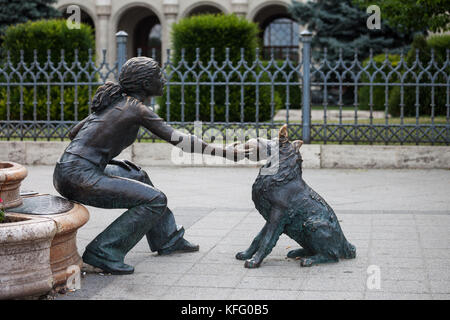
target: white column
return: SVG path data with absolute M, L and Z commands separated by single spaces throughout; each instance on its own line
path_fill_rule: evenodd
M 178 15 L 178 11 L 179 7 L 178 0 L 163 0 L 163 6 L 165 21 L 162 25 L 163 29 L 162 36 L 162 63 L 164 64 L 167 60 L 167 49 L 172 48 L 172 45 L 170 36 L 172 28 L 172 24 L 176 22 Z
M 235 14 L 240 17 L 246 17 L 248 9 L 248 0 L 233 0 L 231 1 L 232 5 L 232 12 Z
M 111 0 L 96 0 L 96 12 L 97 16 L 96 31 L 96 52 L 97 62 L 101 62 L 103 58 L 102 49 L 109 49 L 109 25 L 111 13 Z M 108 51 L 107 55 L 110 57 L 113 53 Z

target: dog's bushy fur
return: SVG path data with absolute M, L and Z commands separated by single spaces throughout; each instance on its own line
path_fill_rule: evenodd
M 336 262 L 341 258 L 350 259 L 356 256 L 356 248 L 346 240 L 334 211 L 325 200 L 306 184 L 302 178 L 302 158 L 299 150 L 302 143 L 301 141 L 288 142 L 287 129 L 285 125 L 280 131 L 279 139 L 274 141 L 258 140 L 259 147 L 275 150 L 279 147 L 279 152 L 270 156 L 262 168 L 252 187 L 252 198 L 256 208 L 266 221 L 265 226 L 253 241 L 250 247 L 246 250 L 237 254 L 236 259 L 246 260 L 245 266 L 249 268 L 259 267 L 264 258 L 271 252 L 281 234 L 284 233 L 297 242 L 303 248 L 290 251 L 287 257 L 300 259 L 301 266 L 310 266 L 316 264 L 330 262 Z M 261 174 L 262 170 L 266 170 L 278 160 L 279 166 L 275 174 Z M 272 144 L 272 149 L 268 147 Z

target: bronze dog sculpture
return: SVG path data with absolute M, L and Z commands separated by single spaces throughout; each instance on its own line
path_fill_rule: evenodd
M 286 124 L 280 129 L 278 140 L 252 139 L 243 146 L 247 149 L 256 145 L 258 150 L 266 152 L 270 149 L 278 151 L 268 156 L 267 162 L 262 168 L 252 187 L 252 198 L 256 208 L 266 221 L 263 228 L 255 238 L 247 250 L 237 253 L 236 258 L 240 260 L 245 260 L 245 268 L 258 268 L 263 260 L 273 249 L 282 233 L 287 235 L 298 243 L 302 248 L 291 251 L 286 255 L 290 258 L 300 258 L 300 266 L 310 266 L 321 263 L 336 262 L 341 258 L 347 259 L 356 258 L 356 248 L 346 240 L 334 211 L 315 191 L 306 184 L 302 178 L 302 158 L 299 150 L 303 142 L 298 140 L 289 143 Z M 267 169 L 278 162 L 278 170 L 273 174 L 262 174 L 262 170 Z

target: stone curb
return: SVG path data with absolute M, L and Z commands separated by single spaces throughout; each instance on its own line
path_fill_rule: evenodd
M 357 169 L 450 169 L 450 146 L 376 146 L 364 145 L 323 145 L 313 144 L 301 146 L 304 168 L 334 168 Z M 203 159 L 197 155 L 183 154 L 178 149 L 167 143 L 136 143 L 123 151 L 119 158 L 131 160 L 142 166 L 193 166 L 198 167 L 207 166 L 222 167 L 226 166 L 251 167 L 256 167 L 262 164 L 246 160 L 236 163 L 216 157 L 204 156 Z M 26 165 L 54 165 L 69 143 L 56 141 L 46 142 L 18 141 L 0 141 L 0 147 L 2 160 L 11 161 Z

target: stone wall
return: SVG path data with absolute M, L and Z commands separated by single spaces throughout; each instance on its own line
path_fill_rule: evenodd
M 325 145 L 314 144 L 301 146 L 304 168 L 389 169 L 450 169 L 450 146 L 390 146 L 348 145 Z M 131 160 L 142 166 L 254 166 L 258 166 L 263 163 L 256 163 L 245 160 L 237 164 L 218 157 L 206 156 L 202 158 L 198 155 L 184 154 L 177 148 L 167 143 L 135 143 L 121 154 L 118 158 Z M 68 144 L 67 142 L 0 141 L 1 159 L 15 162 L 26 165 L 54 165 Z

